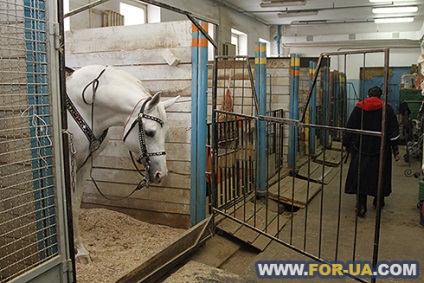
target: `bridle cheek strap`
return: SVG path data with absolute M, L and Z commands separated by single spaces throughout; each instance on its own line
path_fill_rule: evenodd
M 149 153 L 147 149 L 145 137 L 145 132 L 143 126 L 143 118 L 152 120 L 158 122 L 163 128 L 164 123 L 161 119 L 147 114 L 144 114 L 144 110 L 147 104 L 151 100 L 151 96 L 143 103 L 137 118 L 132 122 L 131 126 L 124 136 L 123 141 L 125 141 L 131 131 L 135 126 L 138 122 L 139 128 L 139 142 L 141 151 L 141 155 L 137 161 L 140 163 L 145 165 L 147 171 L 149 171 L 150 161 L 149 157 L 153 156 L 157 156 L 166 155 L 165 151 Z

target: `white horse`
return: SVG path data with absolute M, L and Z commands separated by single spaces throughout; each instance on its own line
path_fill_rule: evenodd
M 159 183 L 167 174 L 165 147 L 165 140 L 168 130 L 167 119 L 165 109 L 174 104 L 179 97 L 160 102 L 160 92 L 152 97 L 143 86 L 141 82 L 126 72 L 114 68 L 95 65 L 84 67 L 74 72 L 66 81 L 67 89 L 68 131 L 71 136 L 70 149 L 74 173 L 76 170 L 75 184 L 72 194 L 73 222 L 76 253 L 76 260 L 90 262 L 90 256 L 81 239 L 79 228 L 79 215 L 85 181 L 91 168 L 91 158 L 95 159 L 106 146 L 108 139 L 107 130 L 112 126 L 124 126 L 123 140 L 129 150 L 139 156 L 138 161 L 144 164 L 148 176 L 145 182 Z

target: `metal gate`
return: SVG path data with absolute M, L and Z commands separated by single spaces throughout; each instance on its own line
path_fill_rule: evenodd
M 362 136 L 375 136 L 385 138 L 385 128 L 380 132 L 348 129 L 346 105 L 347 65 L 353 60 L 365 63 L 367 54 L 379 54 L 385 71 L 385 94 L 388 86 L 388 49 L 354 51 L 322 54 L 316 62 L 311 62 L 309 70 L 300 68 L 300 56 L 293 56 L 290 61 L 290 99 L 290 117 L 266 115 L 259 105 L 267 100 L 260 97 L 263 93 L 258 85 L 258 73 L 264 73 L 259 65 L 267 61 L 256 58 L 255 73 L 248 58 L 234 57 L 215 57 L 212 85 L 212 121 L 210 137 L 212 151 L 211 190 L 211 202 L 217 228 L 261 251 L 273 240 L 314 260 L 325 263 L 340 261 L 365 261 L 376 265 L 378 256 L 381 209 L 377 204 L 375 223 L 374 241 L 363 242 L 357 215 L 354 211 L 356 200 L 344 194 L 345 177 L 348 167 L 340 138 L 348 131 Z M 304 104 L 300 105 L 298 96 L 300 81 L 308 82 Z M 336 60 L 343 71 L 330 72 L 329 63 Z M 274 143 L 279 140 L 282 146 L 277 155 L 270 154 Z M 352 274 L 344 274 L 362 282 L 375 281 L 375 278 L 360 278 Z M 381 188 L 382 166 L 380 166 L 378 191 L 380 195 Z M 278 135 L 270 134 L 270 129 L 280 129 Z M 265 145 L 260 145 L 259 140 L 268 135 Z M 264 188 L 260 179 L 265 177 L 266 183 Z M 380 148 L 380 165 L 384 154 Z M 260 123 L 267 125 L 261 129 Z M 383 109 L 383 122 L 386 115 Z M 258 160 L 265 157 L 265 162 Z M 343 209 L 350 204 L 350 209 Z
M 70 254 L 68 250 L 66 216 L 64 204 L 65 192 L 61 138 L 60 99 L 58 64 L 59 45 L 57 40 L 58 36 L 57 1 L 29 0 L 0 0 L 0 188 L 0 282 L 40 282 L 68 281 L 68 261 Z

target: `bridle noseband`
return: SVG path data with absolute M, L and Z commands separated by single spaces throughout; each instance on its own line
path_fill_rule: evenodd
M 136 119 L 134 120 L 129 129 L 124 136 L 123 141 L 125 141 L 131 131 L 136 125 L 138 122 L 139 129 L 139 133 L 138 133 L 141 152 L 140 156 L 137 160 L 137 162 L 144 165 L 146 169 L 148 176 L 150 172 L 150 156 L 157 156 L 166 155 L 166 151 L 155 152 L 151 153 L 147 151 L 145 136 L 145 132 L 143 126 L 143 118 L 155 121 L 159 123 L 163 128 L 164 123 L 161 119 L 144 113 L 145 108 L 147 104 L 152 98 L 148 97 L 144 102 L 141 107 Z M 132 158 L 131 151 L 130 153 Z

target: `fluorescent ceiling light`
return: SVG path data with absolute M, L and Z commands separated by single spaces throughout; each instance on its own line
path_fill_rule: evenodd
M 306 25 L 323 24 L 327 24 L 328 22 L 328 20 L 312 20 L 308 21 L 306 20 L 304 21 L 292 21 L 291 24 L 294 25 Z
M 312 10 L 310 11 L 286 11 L 280 12 L 276 15 L 280 18 L 293 17 L 307 16 L 316 15 L 318 14 L 318 11 L 316 10 Z
M 387 13 L 413 13 L 418 11 L 418 7 L 416 6 L 403 6 L 401 7 L 391 7 L 377 8 L 373 8 L 372 11 L 374 14 Z
M 370 3 L 389 3 L 393 4 L 394 1 L 397 2 L 411 2 L 411 0 L 373 0 L 369 0 Z
M 395 18 L 378 18 L 374 19 L 374 22 L 377 23 L 401 23 L 412 22 L 414 21 L 414 17 L 397 17 Z
M 306 4 L 306 0 L 267 0 L 269 1 L 264 1 L 260 3 L 260 5 L 262 8 L 273 7 L 280 7 L 295 6 L 304 5 Z

